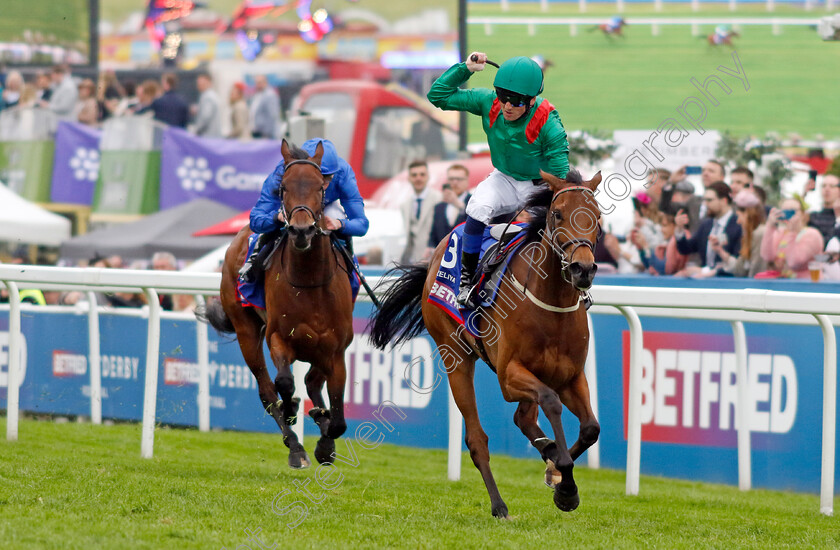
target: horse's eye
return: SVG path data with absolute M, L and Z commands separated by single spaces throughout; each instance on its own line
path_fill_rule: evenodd
M 552 215 L 554 218 L 556 222 L 562 221 L 563 217 L 561 212 L 558 210 L 554 210 L 553 212 L 552 210 Z

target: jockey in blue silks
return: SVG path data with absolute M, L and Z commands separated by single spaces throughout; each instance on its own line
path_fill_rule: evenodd
M 326 227 L 346 242 L 352 254 L 351 236 L 363 236 L 368 232 L 369 222 L 364 211 L 364 203 L 359 191 L 354 171 L 346 161 L 338 156 L 334 145 L 330 140 L 317 138 L 306 141 L 301 148 L 312 157 L 319 143 L 323 143 L 323 154 L 320 167 L 322 174 L 331 179 L 325 193 L 324 219 Z M 271 175 L 266 178 L 258 201 L 250 213 L 250 227 L 253 232 L 259 235 L 253 251 L 240 271 L 240 276 L 244 282 L 253 282 L 255 275 L 252 269 L 261 247 L 266 243 L 265 235 L 285 227 L 282 204 L 279 194 L 279 189 L 285 169 L 282 159 Z

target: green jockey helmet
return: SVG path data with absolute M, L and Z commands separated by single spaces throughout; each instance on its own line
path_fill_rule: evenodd
M 496 74 L 493 86 L 525 96 L 536 97 L 543 91 L 543 73 L 537 63 L 528 57 L 518 56 L 507 60 L 501 65 Z

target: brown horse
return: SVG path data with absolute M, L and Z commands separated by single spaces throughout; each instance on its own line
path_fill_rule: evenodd
M 528 203 L 532 211 L 544 207 L 545 217 L 533 216 L 526 240 L 506 272 L 496 303 L 480 312 L 476 326 L 470 327 L 481 337 L 477 340 L 445 312 L 426 300 L 442 260 L 451 256 L 448 238 L 439 244 L 430 264 L 398 267 L 404 274 L 385 292 L 384 299 L 371 324 L 371 341 L 379 348 L 406 341 L 423 331 L 424 324 L 437 345 L 456 402 L 466 422 L 466 445 L 490 495 L 492 515 L 504 518 L 509 514 L 489 467 L 488 437 L 479 423 L 474 386 L 474 365 L 479 356 L 495 369 L 505 401 L 519 402 L 513 421 L 546 461 L 546 483 L 554 489 L 554 502 L 560 510 L 571 511 L 579 505 L 579 495 L 573 476 L 573 462 L 598 439 L 600 427 L 590 407 L 588 384 L 583 371 L 588 348 L 589 335 L 585 308 L 581 304 L 582 291 L 590 288 L 596 269 L 593 250 L 598 234 L 600 212 L 593 193 L 601 180 L 600 171 L 591 181 L 583 182 L 575 171 L 564 180 L 542 173 L 549 187 L 534 194 Z M 560 420 L 563 404 L 580 419 L 580 436 L 569 450 Z M 537 423 L 539 406 L 552 426 L 554 438 L 547 438 Z
M 709 34 L 706 38 L 707 42 L 710 47 L 716 47 L 721 45 L 725 45 L 731 47 L 729 48 L 734 48 L 734 44 L 732 38 L 741 36 L 735 31 L 729 31 L 726 35 L 722 37 L 716 33 Z
M 310 463 L 304 448 L 290 427 L 297 421 L 299 399 L 293 399 L 294 387 L 291 365 L 295 359 L 310 363 L 311 367 L 305 378 L 306 390 L 315 407 L 309 413 L 319 427 L 321 435 L 314 454 L 319 463 L 332 462 L 336 439 L 346 431 L 343 402 L 346 375 L 344 354 L 353 337 L 352 316 L 353 307 L 350 284 L 325 228 L 323 212 L 323 199 L 329 181 L 323 177 L 319 167 L 324 150 L 320 143 L 311 159 L 303 150 L 289 148 L 284 139 L 281 150 L 286 167 L 279 192 L 283 203 L 288 235 L 274 254 L 264 276 L 266 309 L 264 313 L 252 307 L 242 307 L 237 297 L 238 270 L 246 258 L 250 228 L 243 228 L 234 239 L 226 254 L 222 271 L 221 300 L 210 303 L 203 317 L 220 332 L 235 332 L 242 354 L 258 383 L 259 395 L 264 408 L 275 420 L 282 431 L 284 444 L 290 449 L 289 465 L 294 468 L 306 468 Z M 268 373 L 263 352 L 263 337 L 267 342 L 277 373 L 273 383 Z M 331 409 L 326 409 L 321 392 L 326 381 Z
M 616 36 L 624 38 L 623 31 L 624 26 L 629 24 L 623 19 L 618 20 L 617 24 L 610 23 L 600 24 L 590 28 L 588 32 L 592 32 L 599 29 L 607 38 L 612 38 L 612 36 Z

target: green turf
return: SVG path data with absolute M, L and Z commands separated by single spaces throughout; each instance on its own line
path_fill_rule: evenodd
M 740 492 L 732 487 L 642 477 L 640 497 L 625 497 L 623 472 L 576 469 L 583 504 L 575 513 L 561 513 L 553 505 L 550 491 L 542 485 L 542 465 L 538 459 L 523 460 L 494 456 L 491 464 L 513 520 L 504 522 L 491 518 L 486 492 L 466 453 L 462 458 L 462 482 L 446 481 L 446 453 L 388 446 L 366 451 L 355 445 L 358 467 L 338 465 L 338 472 L 345 476 L 339 487 L 327 493 L 316 487 L 311 493 L 324 498 L 293 531 L 283 525 L 293 517 L 280 518 L 271 511 L 272 498 L 283 490 L 295 491 L 294 481 L 314 480 L 315 470 L 292 471 L 285 465 L 287 454 L 277 434 L 211 433 L 158 428 L 154 460 L 139 458 L 139 425 L 98 426 L 23 420 L 18 443 L 0 442 L 0 537 L 3 549 L 202 549 L 234 548 L 246 542 L 245 529 L 262 529 L 262 541 L 282 547 L 309 548 L 540 548 L 548 546 L 595 548 L 836 548 L 840 543 L 838 520 L 818 514 L 818 496 L 765 491 Z M 339 441 L 338 452 L 346 452 L 346 442 Z M 292 502 L 292 497 L 284 497 L 282 507 Z M 314 441 L 306 440 L 311 453 Z
M 628 27 L 626 39 L 609 40 L 599 32 L 590 33 L 581 28 L 577 37 L 571 37 L 567 26 L 537 27 L 535 36 L 529 36 L 525 26 L 495 26 L 490 36 L 485 35 L 483 25 L 469 25 L 469 50 L 486 51 L 490 59 L 503 60 L 511 56 L 540 54 L 556 64 L 547 71 L 544 95 L 557 107 L 567 130 L 592 129 L 655 129 L 665 118 L 677 116 L 676 110 L 685 99 L 699 94 L 689 81 L 693 77 L 702 82 L 721 65 L 735 68 L 728 48 L 709 48 L 701 38 L 692 37 L 688 26 L 661 27 L 661 36 L 651 36 L 650 26 Z M 829 138 L 840 136 L 840 112 L 835 105 L 840 86 L 840 44 L 821 42 L 812 29 L 805 27 L 787 27 L 780 36 L 772 35 L 770 26 L 744 27 L 736 43 L 736 50 L 750 84 L 749 92 L 732 77 L 723 77 L 733 90 L 729 96 L 718 92 L 720 105 L 709 109 L 705 128 L 728 130 L 740 135 L 763 135 L 768 131 L 812 137 L 821 134 Z M 496 69 L 472 77 L 471 85 L 490 86 Z M 478 120 L 470 122 L 469 138 L 471 142 L 484 140 Z M 704 35 L 713 32 L 710 25 L 700 28 Z
M 88 0 L 0 0 L 0 41 L 16 41 L 68 45 L 72 45 L 86 51 L 89 45 Z M 26 36 L 25 31 L 33 33 Z

